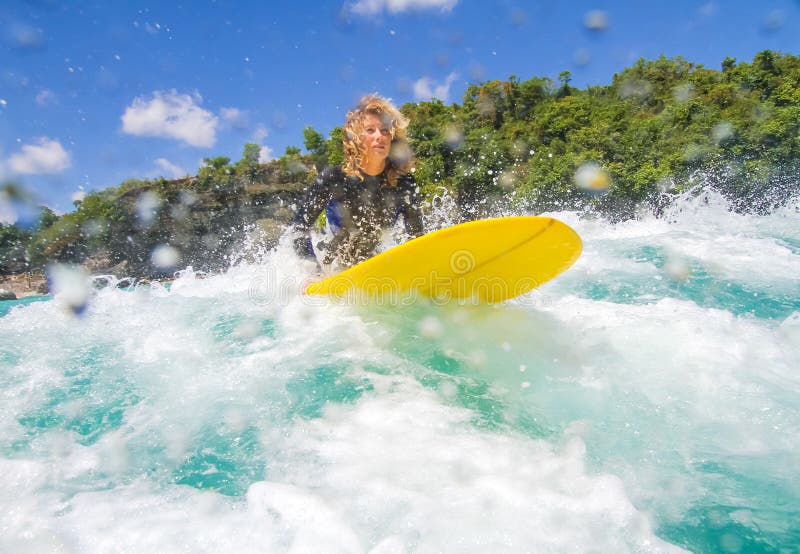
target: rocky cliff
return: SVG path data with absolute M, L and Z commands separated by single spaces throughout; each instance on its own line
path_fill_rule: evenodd
M 183 179 L 146 181 L 132 180 L 117 187 L 90 194 L 79 202 L 75 211 L 53 219 L 47 226 L 40 225 L 18 249 L 24 255 L 6 266 L 6 274 L 30 274 L 52 263 L 82 264 L 93 273 L 110 273 L 119 277 L 158 278 L 171 276 L 175 270 L 191 266 L 197 271 L 214 272 L 226 269 L 235 255 L 241 255 L 245 244 L 264 249 L 274 246 L 290 221 L 307 185 L 314 173 L 299 157 L 294 165 L 278 162 L 221 167 L 202 172 L 197 176 Z

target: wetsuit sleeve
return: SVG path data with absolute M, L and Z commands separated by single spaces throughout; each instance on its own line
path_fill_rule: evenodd
M 315 222 L 332 198 L 332 177 L 329 172 L 324 171 L 314 179 L 311 185 L 307 188 L 303 199 L 295 214 L 291 224 L 295 234 L 294 243 L 294 249 L 298 256 L 316 261 L 311 241 L 310 232 Z
M 419 188 L 415 180 L 411 174 L 406 174 L 403 181 L 405 193 L 403 200 L 404 204 L 403 208 L 403 212 L 405 216 L 405 228 L 407 233 L 413 238 L 424 234 L 422 219 L 422 201 L 419 192 Z

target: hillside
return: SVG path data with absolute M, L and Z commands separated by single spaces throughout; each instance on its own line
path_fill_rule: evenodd
M 418 159 L 415 177 L 428 198 L 445 188 L 456 200 L 463 220 L 491 215 L 501 208 L 530 212 L 558 209 L 580 210 L 616 219 L 632 218 L 643 204 L 657 210 L 674 194 L 694 187 L 715 187 L 727 195 L 739 211 L 767 212 L 799 193 L 797 173 L 800 150 L 800 57 L 764 50 L 750 63 L 725 58 L 717 71 L 681 59 L 641 60 L 613 77 L 611 84 L 582 90 L 571 86 L 569 72 L 561 73 L 558 84 L 542 77 L 485 82 L 468 87 L 460 104 L 435 101 L 405 104 L 402 109 L 411 120 L 409 139 Z M 196 271 L 224 270 L 247 236 L 267 247 L 274 245 L 317 169 L 341 162 L 341 128 L 332 129 L 326 136 L 309 126 L 304 133 L 305 152 L 291 146 L 279 160 L 258 164 L 258 145 L 246 144 L 242 159 L 234 163 L 225 157 L 207 158 L 195 177 L 189 179 L 144 181 L 133 179 L 112 188 L 88 194 L 71 213 L 57 216 L 45 208 L 32 226 L 0 226 L 0 274 L 13 274 L 39 270 L 51 262 L 82 263 L 95 273 L 106 272 L 152 278 L 171 274 L 174 269 L 192 265 Z M 588 175 L 593 185 L 581 187 L 581 175 Z

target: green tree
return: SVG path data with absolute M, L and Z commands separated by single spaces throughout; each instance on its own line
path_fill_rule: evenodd
M 209 158 L 203 158 L 203 164 L 198 171 L 198 180 L 197 184 L 198 188 L 202 190 L 214 187 L 218 188 L 221 187 L 226 188 L 232 181 L 235 175 L 236 168 L 230 165 L 230 158 L 223 156 Z
M 736 59 L 728 56 L 729 57 L 724 58 L 721 65 L 724 72 L 730 71 L 732 69 L 736 66 Z
M 321 170 L 328 165 L 328 158 L 327 143 L 323 135 L 309 125 L 303 129 L 304 143 L 306 150 L 310 152 L 315 166 L 318 171 Z
M 229 157 L 221 156 L 211 158 L 203 158 L 204 167 L 209 167 L 216 171 L 222 170 L 228 167 L 231 161 Z
M 40 212 L 39 221 L 37 227 L 39 229 L 44 229 L 49 227 L 58 221 L 59 217 L 53 210 L 45 206 L 40 206 Z
M 235 169 L 238 176 L 243 177 L 251 181 L 255 179 L 258 173 L 259 167 L 259 161 L 261 146 L 255 143 L 246 143 L 244 147 L 242 159 L 237 162 Z
M 284 155 L 279 160 L 279 165 L 284 172 L 294 176 L 302 173 L 308 170 L 308 168 L 303 162 L 301 158 L 301 148 L 290 145 L 286 147 Z
M 315 152 L 325 147 L 325 140 L 322 134 L 317 131 L 310 124 L 303 129 L 304 145 L 307 150 L 311 152 Z
M 560 97 L 569 96 L 572 92 L 570 85 L 569 85 L 572 79 L 571 71 L 564 71 L 559 74 L 558 78 L 560 85 L 556 95 Z
M 549 97 L 552 86 L 552 80 L 545 78 L 533 78 L 520 83 L 518 89 L 518 114 L 522 119 L 532 115 L 536 106 L 543 102 Z
M 329 138 L 326 142 L 327 164 L 333 166 L 341 165 L 344 161 L 343 142 L 344 133 L 342 127 L 334 127 L 329 134 Z
M 242 161 L 246 161 L 249 165 L 255 165 L 259 163 L 260 152 L 261 150 L 261 146 L 255 143 L 246 143 L 244 146 Z

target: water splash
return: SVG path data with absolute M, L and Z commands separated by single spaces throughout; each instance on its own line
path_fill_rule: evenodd
M 166 284 L 98 275 L 89 289 L 90 308 L 78 319 L 52 301 L 19 306 L 0 319 L 0 465 L 4 472 L 1 549 L 81 548 L 178 549 L 288 549 L 335 544 L 351 545 L 354 549 L 448 549 L 459 540 L 468 549 L 599 549 L 611 551 L 675 551 L 668 542 L 693 550 L 775 548 L 798 541 L 794 525 L 799 498 L 796 445 L 800 439 L 799 324 L 797 201 L 788 202 L 769 215 L 736 212 L 722 193 L 686 191 L 660 211 L 617 223 L 575 212 L 550 212 L 579 230 L 585 252 L 571 270 L 519 300 L 498 307 L 342 306 L 301 296 L 302 279 L 311 275 L 285 239 L 269 249 L 255 241 L 232 258 L 225 274 L 207 275 L 186 268 Z M 455 198 L 443 191 L 425 213 L 427 230 L 455 221 Z

